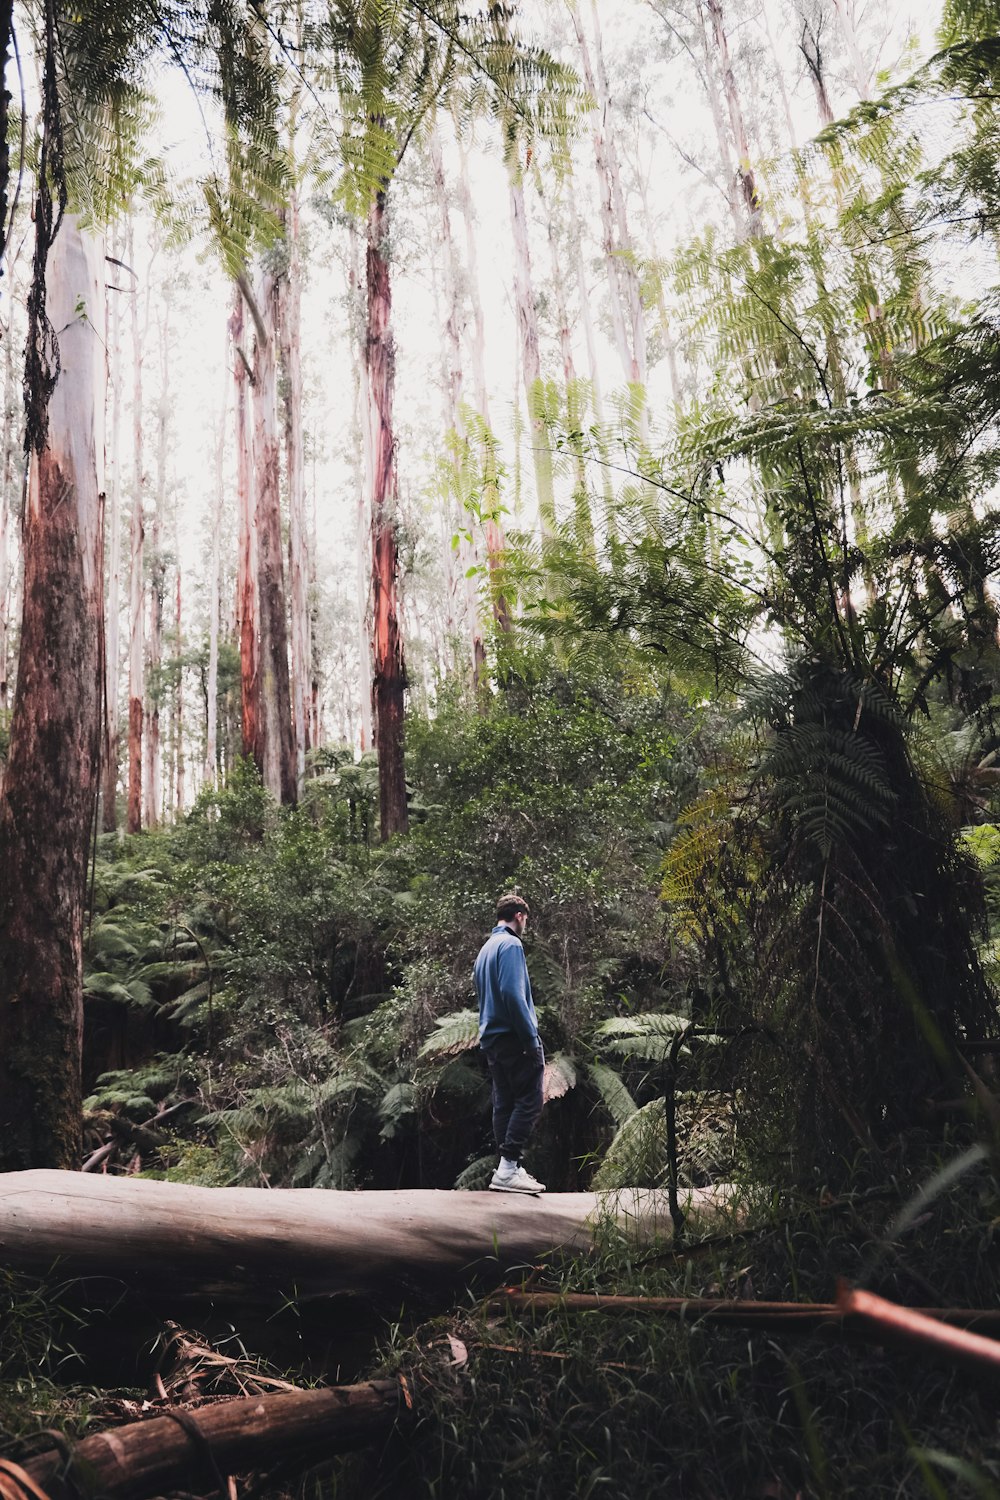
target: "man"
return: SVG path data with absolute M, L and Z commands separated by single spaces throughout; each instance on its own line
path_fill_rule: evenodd
M 521 1166 L 521 1158 L 528 1139 L 543 1109 L 544 1056 L 522 942 L 529 916 L 528 903 L 515 893 L 506 893 L 497 902 L 495 927 L 478 954 L 473 975 L 479 1003 L 479 1039 L 489 1064 L 493 1097 L 493 1128 L 501 1159 L 489 1185 L 491 1190 L 536 1195 L 546 1189 Z

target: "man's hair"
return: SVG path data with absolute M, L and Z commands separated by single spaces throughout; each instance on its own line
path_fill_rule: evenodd
M 518 913 L 530 914 L 530 907 L 524 898 L 514 892 L 509 892 L 502 895 L 497 902 L 496 915 L 498 921 L 509 921 Z

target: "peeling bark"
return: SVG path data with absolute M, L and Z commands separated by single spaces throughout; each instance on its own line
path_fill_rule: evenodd
M 386 191 L 375 195 L 368 214 L 366 271 L 367 301 L 366 364 L 371 477 L 373 676 L 373 716 L 379 766 L 381 839 L 407 831 L 408 821 L 404 758 L 404 710 L 406 673 L 398 604 L 397 479 L 393 408 L 395 369 L 395 349 L 391 326 L 391 282 L 386 250 Z
M 99 248 L 74 215 L 66 212 L 47 259 L 47 309 L 59 348 L 59 373 L 48 407 L 48 432 L 40 451 L 32 454 L 23 546 L 24 578 L 20 657 L 8 768 L 0 808 L 0 1166 L 7 1170 L 78 1164 L 81 1132 L 82 930 L 88 838 L 95 809 L 99 765 L 101 690 L 98 645 L 103 605 L 103 546 L 100 521 L 99 475 L 103 465 L 103 306 Z

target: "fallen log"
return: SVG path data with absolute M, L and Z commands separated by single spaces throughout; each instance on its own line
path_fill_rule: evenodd
M 800 1303 L 733 1299 L 636 1296 L 605 1294 L 526 1292 L 508 1289 L 489 1298 L 485 1305 L 490 1312 L 545 1313 L 555 1310 L 574 1313 L 600 1313 L 613 1316 L 635 1314 L 675 1317 L 690 1322 L 700 1321 L 772 1332 L 795 1330 L 801 1332 L 837 1326 L 856 1332 L 866 1326 L 861 1315 L 868 1311 L 862 1300 L 869 1294 L 853 1293 L 835 1303 Z M 894 1310 L 917 1317 L 921 1330 L 938 1328 L 972 1330 L 1000 1339 L 1000 1309 L 922 1308 Z M 869 1296 L 869 1301 L 884 1310 L 896 1306 Z M 1000 1362 L 1000 1348 L 993 1346 L 995 1357 Z
M 339 1294 L 374 1296 L 458 1285 L 480 1275 L 495 1278 L 558 1251 L 586 1251 L 608 1223 L 638 1243 L 672 1235 L 667 1194 L 636 1188 L 610 1193 L 547 1194 L 539 1199 L 500 1193 L 422 1190 L 351 1192 L 305 1189 L 210 1188 L 132 1178 L 39 1170 L 0 1175 L 0 1266 L 41 1274 L 56 1263 L 61 1278 L 101 1276 L 166 1292 L 244 1300 L 255 1292 L 294 1291 L 297 1300 Z M 689 1212 L 722 1212 L 726 1189 L 693 1190 L 686 1205 Z
M 331 1456 L 385 1440 L 405 1406 L 405 1390 L 396 1380 L 232 1400 L 194 1410 L 176 1407 L 169 1413 L 102 1432 L 79 1442 L 67 1454 L 55 1449 L 25 1461 L 22 1469 L 50 1500 L 75 1500 L 92 1495 L 114 1500 L 140 1500 L 182 1485 L 201 1493 L 218 1493 L 227 1475 L 272 1467 L 292 1457 Z

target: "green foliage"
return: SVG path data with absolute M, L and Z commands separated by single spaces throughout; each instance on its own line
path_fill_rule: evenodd
M 513 7 L 493 4 L 470 10 L 451 0 L 430 0 L 417 14 L 366 0 L 347 0 L 306 25 L 305 44 L 318 61 L 320 74 L 335 87 L 340 102 L 342 123 L 339 145 L 343 168 L 336 194 L 351 213 L 363 219 L 376 195 L 387 191 L 409 143 L 426 118 L 439 108 L 451 108 L 464 127 L 487 110 L 500 120 L 508 152 L 519 142 L 531 145 L 539 134 L 557 142 L 566 134 L 582 94 L 574 74 L 540 48 L 530 45 L 518 28 Z

